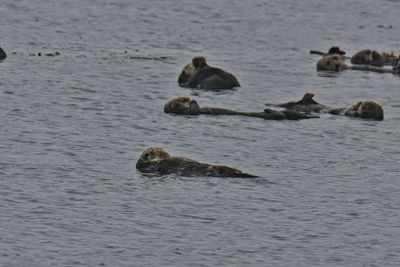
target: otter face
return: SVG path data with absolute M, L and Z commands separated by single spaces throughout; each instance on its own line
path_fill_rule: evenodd
M 207 65 L 205 57 L 193 57 L 192 62 L 187 64 L 182 70 L 181 74 L 179 75 L 178 82 L 180 86 L 186 86 L 189 82 L 196 74 L 200 69 Z
M 158 161 L 171 157 L 171 156 L 166 149 L 163 148 L 158 146 L 153 146 L 144 150 L 141 155 L 139 159 L 139 162 L 153 162 Z
M 317 63 L 317 70 L 320 71 L 340 71 L 347 68 L 347 66 L 343 61 L 339 55 L 335 54 L 333 55 L 326 56 L 320 59 Z
M 182 115 L 194 115 L 199 114 L 200 110 L 200 108 L 196 100 L 184 96 L 180 96 L 172 99 L 167 102 L 164 107 L 164 112 L 167 113 L 172 113 Z

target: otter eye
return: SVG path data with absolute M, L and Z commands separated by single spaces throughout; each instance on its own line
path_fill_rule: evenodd
M 327 65 L 330 65 L 330 61 L 327 61 Z

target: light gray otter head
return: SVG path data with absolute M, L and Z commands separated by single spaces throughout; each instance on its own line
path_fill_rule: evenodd
M 174 98 L 173 98 L 166 103 L 164 107 L 164 112 L 167 113 L 172 113 L 180 115 L 198 115 L 200 112 L 200 108 L 196 100 L 183 96 L 179 96 Z
M 161 147 L 157 146 L 153 146 L 149 147 L 143 151 L 138 161 L 143 163 L 160 161 L 167 158 L 171 157 L 171 156 L 167 150 Z
M 364 119 L 383 120 L 384 118 L 384 111 L 382 106 L 378 102 L 369 100 L 370 101 L 360 101 L 346 110 L 345 113 L 346 116 L 364 118 Z
M 198 57 L 194 57 L 191 62 L 184 66 L 180 75 L 179 74 L 178 82 L 180 86 L 186 86 L 189 82 L 196 74 L 200 69 L 206 66 L 208 66 L 205 57 L 200 56 Z
M 320 71 L 340 71 L 344 69 L 347 69 L 348 67 L 344 62 L 340 55 L 334 54 L 333 55 L 329 55 L 322 58 L 317 62 L 317 70 Z

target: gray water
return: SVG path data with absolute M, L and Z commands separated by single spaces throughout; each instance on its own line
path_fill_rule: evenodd
M 399 168 L 400 108 L 400 77 L 388 74 L 347 71 L 340 73 L 317 73 L 315 67 L 319 56 L 309 54 L 310 49 L 327 50 L 337 44 L 350 55 L 364 48 L 399 53 L 400 22 L 398 1 L 346 0 L 217 1 L 79 0 L 3 0 L 0 4 L 0 45 L 8 54 L 7 59 L 0 63 L 0 179 L 0 266 L 398 266 L 400 262 Z M 385 108 L 385 121 L 379 122 L 323 114 L 320 119 L 296 121 L 266 121 L 258 118 L 200 116 L 194 117 L 176 116 L 163 113 L 163 105 L 172 97 L 183 95 L 195 98 L 200 105 L 225 107 L 246 111 L 261 111 L 267 102 L 283 102 L 300 99 L 306 91 L 314 93 L 317 101 L 333 107 L 349 106 L 360 100 L 374 99 Z M 228 165 L 261 177 L 256 179 L 237 179 L 143 175 L 135 169 L 135 164 L 143 149 L 153 145 L 163 146 L 175 155 L 188 157 L 203 162 Z M 176 80 L 183 66 L 197 55 L 206 56 L 209 64 L 221 67 L 236 75 L 242 86 L 234 90 L 216 91 L 193 90 L 179 87 Z M 61 54 L 54 57 L 43 55 L 57 51 Z

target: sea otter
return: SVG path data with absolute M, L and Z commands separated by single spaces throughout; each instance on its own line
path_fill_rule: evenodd
M 229 73 L 222 69 L 210 66 L 207 63 L 205 57 L 193 57 L 192 62 L 186 65 L 179 76 L 178 81 L 179 85 L 183 87 L 195 88 L 208 89 L 212 90 L 215 89 L 231 89 L 235 87 L 239 87 L 240 85 L 237 79 L 233 74 Z
M 136 168 L 141 171 L 147 173 L 153 173 L 161 175 L 165 175 L 174 174 L 182 176 L 197 176 L 220 177 L 245 178 L 254 178 L 258 177 L 230 167 L 218 165 L 212 165 L 198 162 L 194 160 L 182 157 L 172 157 L 167 150 L 158 146 L 153 146 L 144 150 L 136 164 Z
M 382 106 L 378 102 L 369 100 L 365 101 L 360 101 L 355 104 L 349 108 L 331 108 L 327 106 L 320 104 L 313 99 L 314 94 L 310 93 L 306 93 L 300 101 L 284 103 L 282 104 L 265 104 L 271 106 L 285 107 L 286 109 L 291 110 L 307 112 L 322 112 L 329 113 L 335 115 L 343 115 L 347 116 L 367 119 L 380 120 L 384 120 L 384 111 Z
M 345 64 L 343 60 L 340 56 L 335 54 L 336 55 L 332 55 L 326 56 L 320 59 L 317 63 L 317 71 L 337 71 L 335 72 L 341 71 L 347 69 L 356 70 L 369 71 L 383 73 L 394 73 L 394 69 L 382 68 L 372 66 L 368 65 L 355 65 L 349 66 Z
M 352 64 L 361 65 L 369 65 L 377 67 L 381 67 L 386 64 L 385 63 L 385 58 L 378 52 L 374 50 L 373 51 L 369 49 L 365 49 L 358 52 L 351 57 L 351 62 Z
M 0 60 L 4 59 L 8 56 L 7 55 L 4 50 L 0 47 Z
M 339 55 L 335 54 L 331 55 L 329 55 L 322 58 L 317 62 L 317 70 L 320 71 L 340 71 L 344 69 L 348 69 L 349 67 L 345 64 L 343 60 Z
M 180 115 L 198 115 L 202 114 L 211 115 L 239 115 L 251 117 L 256 117 L 265 119 L 270 120 L 282 120 L 286 119 L 291 120 L 296 120 L 314 118 L 319 118 L 319 116 L 307 115 L 303 113 L 295 111 L 287 110 L 280 111 L 269 109 L 265 109 L 264 112 L 242 112 L 224 108 L 210 107 L 200 107 L 196 100 L 184 96 L 180 96 L 172 99 L 167 102 L 164 107 L 164 113 L 172 113 Z
M 384 119 L 384 112 L 383 108 L 378 102 L 369 100 L 367 101 L 360 101 L 355 104 L 349 108 L 345 109 L 344 110 L 343 112 L 339 112 L 339 114 L 343 114 L 346 116 L 359 118 L 376 120 L 380 121 Z

